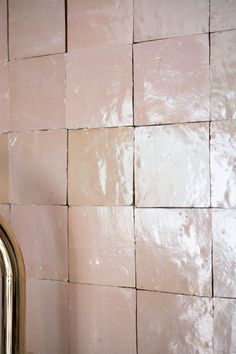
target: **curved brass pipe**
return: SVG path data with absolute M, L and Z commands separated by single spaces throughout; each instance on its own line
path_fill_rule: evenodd
M 25 285 L 25 268 L 22 254 L 18 243 L 13 233 L 1 216 L 0 217 L 0 263 L 2 274 L 2 333 L 1 354 L 25 354 L 25 317 L 26 299 L 25 292 L 26 294 Z

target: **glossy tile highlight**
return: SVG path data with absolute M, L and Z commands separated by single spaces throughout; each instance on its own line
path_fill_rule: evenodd
M 64 0 L 38 0 L 37 2 L 33 2 L 30 0 L 9 0 L 9 41 L 10 59 L 30 57 L 57 53 L 61 53 L 65 51 L 65 15 Z
M 8 69 L 8 64 L 5 60 L 5 62 L 0 62 L 0 133 L 9 131 L 9 90 Z
M 31 353 L 64 354 L 69 352 L 68 344 L 68 284 L 61 282 L 54 282 L 46 280 L 27 279 L 26 312 L 26 351 Z
M 8 203 L 9 201 L 9 159 L 8 140 L 8 135 L 6 134 L 0 134 L 0 203 Z
M 189 34 L 204 33 L 208 32 L 209 5 L 207 0 L 200 0 L 196 1 L 182 0 L 177 1 L 173 0 L 158 0 L 160 1 L 152 0 L 134 0 L 134 41 L 137 42 L 155 39 L 179 36 Z
M 210 28 L 211 32 L 218 31 L 226 30 L 236 28 L 236 16 L 235 18 L 236 10 L 236 4 L 235 0 L 211 0 L 210 7 L 211 11 L 210 18 Z
M 8 59 L 8 55 L 7 36 L 7 30 L 8 32 L 7 25 L 7 0 L 1 0 L 0 5 L 0 61 L 4 61 Z
M 135 205 L 139 207 L 209 207 L 209 196 L 209 127 L 208 123 L 196 123 L 191 124 L 151 127 L 141 127 L 135 129 L 135 182 L 136 198 Z
M 135 125 L 147 125 L 171 123 L 199 121 L 209 120 L 209 84 L 207 79 L 209 76 L 209 48 L 207 35 L 200 35 L 196 36 L 189 36 L 164 40 L 147 42 L 134 45 L 134 103 Z
M 86 0 L 68 0 L 68 50 L 72 51 L 77 49 L 97 47 L 104 47 L 112 45 L 132 44 L 133 28 L 133 4 L 132 0 L 96 0 L 91 2 Z
M 137 305 L 138 317 L 138 340 L 139 354 L 150 354 L 175 353 L 187 354 L 191 353 L 208 354 L 213 354 L 213 346 L 212 342 L 213 336 L 213 314 L 211 300 L 206 298 L 200 298 L 188 296 L 150 292 L 138 291 Z
M 9 78 L 10 84 L 10 120 L 11 130 L 33 130 L 46 129 L 65 128 L 65 109 L 64 105 L 65 91 L 65 62 L 63 54 L 59 55 L 45 56 L 37 58 L 12 61 L 10 64 L 10 74 Z
M 122 128 L 100 129 L 69 131 L 69 154 L 68 183 L 69 205 L 82 205 L 86 206 L 93 205 L 131 205 L 132 201 L 133 180 L 133 128 Z
M 70 299 L 69 297 L 70 308 L 69 314 L 70 322 L 70 354 L 93 354 L 91 353 L 101 354 L 107 353 L 118 354 L 122 353 L 129 354 L 136 354 L 135 315 L 135 289 L 129 289 L 110 287 L 103 287 L 87 285 L 71 284 L 69 285 Z
M 25 263 L 27 277 L 40 278 L 45 279 L 64 280 L 68 280 L 68 247 L 67 224 L 67 207 L 61 206 L 47 206 L 43 205 L 37 206 L 12 205 L 11 210 L 11 225 L 13 230 L 17 236 L 23 255 Z
M 54 131 L 42 131 L 15 133 L 9 133 L 10 165 L 10 199 L 12 203 L 21 204 L 66 204 L 66 194 L 67 176 L 66 172 L 67 150 L 67 135 L 66 130 L 56 130 Z
M 133 287 L 135 283 L 134 239 L 133 211 L 132 207 L 71 207 L 69 210 L 69 248 L 70 270 L 70 281 L 83 283 Z
M 236 119 L 236 107 L 235 103 L 236 99 L 236 30 L 234 31 L 230 31 L 211 34 L 211 108 L 211 120 L 228 119 Z
M 212 205 L 213 207 L 234 208 L 236 207 L 236 121 L 220 121 L 211 123 L 211 163 Z
M 128 125 L 133 125 L 132 106 L 132 46 L 122 46 L 117 48 L 85 50 L 67 54 L 67 68 L 66 91 L 66 119 L 68 128 L 85 128 L 108 127 Z M 91 103 L 91 96 L 93 102 Z
M 211 220 L 209 211 L 201 209 L 136 209 L 135 214 L 136 252 L 137 282 L 138 288 L 149 289 L 176 293 L 197 295 L 204 296 L 211 296 Z
M 236 210 L 214 210 L 213 208 L 212 214 L 213 236 L 213 253 L 214 287 L 214 292 L 215 296 L 224 297 L 236 297 L 236 276 L 235 272 L 236 266 L 236 261 L 235 257 L 236 251 Z

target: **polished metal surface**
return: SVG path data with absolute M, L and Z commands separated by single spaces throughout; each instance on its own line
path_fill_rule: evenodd
M 15 236 L 1 216 L 0 217 L 0 263 L 2 275 L 2 333 L 1 354 L 24 354 L 25 346 L 25 270 L 24 263 L 21 251 Z

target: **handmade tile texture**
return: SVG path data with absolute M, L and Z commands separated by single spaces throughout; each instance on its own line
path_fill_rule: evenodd
M 8 142 L 8 138 L 7 134 L 0 134 L 0 203 L 8 203 L 9 201 L 9 161 Z
M 208 123 L 198 123 L 196 124 L 189 124 L 168 126 L 150 127 L 143 127 L 135 129 L 135 176 L 136 206 L 149 207 L 209 207 L 209 134 Z
M 60 53 L 65 51 L 65 17 L 64 0 L 40 0 L 36 2 L 32 2 L 31 0 L 9 0 L 9 41 L 10 59 L 36 56 L 55 53 Z
M 212 194 L 212 207 L 236 208 L 236 121 L 221 121 L 219 122 L 213 122 L 211 125 L 211 172 Z
M 112 129 L 98 129 L 70 131 L 69 140 L 69 161 L 68 182 L 69 204 L 74 205 L 129 205 L 132 203 L 133 165 L 133 132 L 132 128 L 114 128 Z
M 86 128 L 107 127 L 129 125 L 133 125 L 132 108 L 132 46 L 124 46 L 113 49 L 103 49 L 87 50 L 70 53 L 67 56 L 66 94 L 66 119 L 68 128 Z M 91 105 L 91 97 L 93 97 L 93 102 Z
M 236 30 L 234 31 L 230 31 L 211 34 L 211 107 L 211 120 L 236 119 L 236 107 L 235 103 L 236 99 Z
M 7 60 L 8 58 L 7 37 L 7 33 L 8 29 L 7 24 L 7 0 L 1 0 L 0 5 L 0 61 Z
M 209 75 L 209 60 L 208 35 L 197 35 L 136 44 L 134 48 L 134 93 L 135 125 L 147 125 L 182 122 L 201 121 L 209 119 L 209 83 L 206 79 Z
M 18 60 L 11 62 L 9 79 L 10 83 L 10 123 L 12 131 L 19 130 L 33 130 L 46 129 L 65 128 L 65 110 L 64 106 L 65 86 L 65 63 L 63 54 L 59 55 L 45 56 L 37 58 Z
M 99 354 L 109 353 L 116 354 L 124 353 L 129 354 L 136 354 L 135 324 L 135 289 L 126 289 L 111 287 L 103 287 L 87 285 L 69 284 L 69 295 L 70 309 L 69 313 L 70 325 L 69 329 L 70 333 L 70 353 L 75 354 L 79 353 L 84 354 L 94 353 Z
M 8 64 L 5 60 L 4 62 L 0 62 L 0 133 L 9 131 L 9 90 L 8 69 Z
M 0 204 L 0 214 L 8 223 L 10 220 L 10 205 L 8 204 Z
M 236 2 L 233 0 L 211 0 L 210 7 L 211 11 L 210 22 L 210 30 L 213 31 L 219 31 L 231 29 L 236 28 L 236 19 L 235 15 L 236 11 Z
M 133 29 L 133 4 L 132 0 L 96 0 L 92 2 L 85 0 L 68 0 L 68 47 L 69 51 L 77 49 L 102 46 L 128 44 L 132 43 Z
M 200 0 L 196 1 L 182 0 L 177 1 L 173 0 L 158 0 L 160 1 L 152 0 L 134 0 L 134 41 L 136 42 L 154 39 L 163 38 L 186 35 L 187 34 L 204 33 L 208 31 L 209 5 L 207 0 Z

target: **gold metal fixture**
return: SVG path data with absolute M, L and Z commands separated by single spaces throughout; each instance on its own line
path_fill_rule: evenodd
M 1 349 L 1 354 L 25 354 L 25 310 L 26 306 L 25 285 L 25 268 L 22 254 L 18 243 L 13 233 L 1 216 L 0 217 L 0 263 L 2 275 L 2 326 Z

